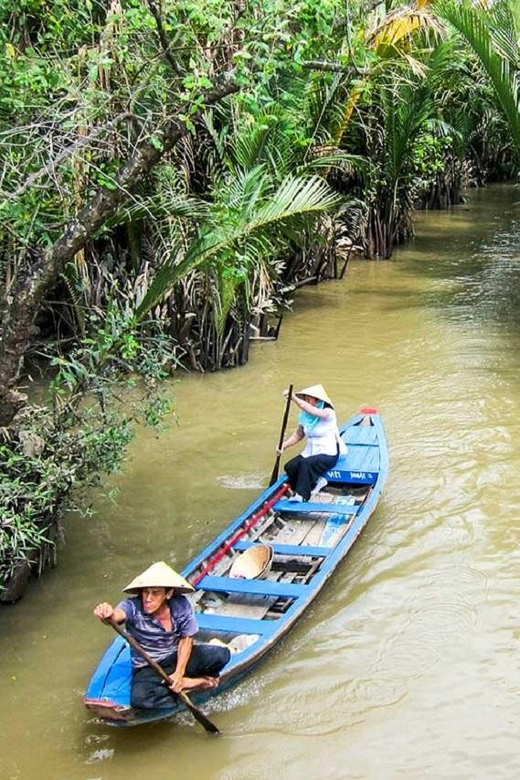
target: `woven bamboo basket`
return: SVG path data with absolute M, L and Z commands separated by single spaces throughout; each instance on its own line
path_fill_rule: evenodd
M 273 556 L 273 549 L 269 545 L 263 544 L 259 544 L 253 546 L 237 557 L 233 563 L 229 572 L 229 576 L 233 578 L 254 579 L 264 578 L 270 570 Z

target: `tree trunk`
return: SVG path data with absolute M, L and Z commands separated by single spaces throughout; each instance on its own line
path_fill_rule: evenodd
M 67 226 L 52 248 L 40 254 L 29 275 L 20 280 L 4 301 L 2 321 L 0 331 L 0 427 L 9 425 L 15 415 L 25 404 L 27 398 L 16 390 L 24 355 L 30 343 L 34 330 L 34 322 L 42 302 L 66 265 L 86 243 L 120 207 L 128 198 L 130 192 L 160 160 L 188 131 L 185 123 L 177 118 L 168 118 L 150 139 L 143 142 L 121 168 L 115 178 L 116 187 L 112 189 L 101 189 Z M 238 87 L 231 79 L 204 94 L 204 100 L 199 111 L 237 91 Z

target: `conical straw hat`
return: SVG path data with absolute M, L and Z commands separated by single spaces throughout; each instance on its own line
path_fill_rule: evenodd
M 323 401 L 334 410 L 333 404 L 322 384 L 317 384 L 297 392 L 296 394 L 299 398 L 305 395 L 311 396 L 318 399 Z
M 194 587 L 165 562 L 161 561 L 153 564 L 129 583 L 122 591 L 132 593 L 137 593 L 144 588 L 163 587 L 167 589 L 174 589 L 181 592 L 190 592 L 194 591 Z
M 233 578 L 254 579 L 265 577 L 270 569 L 273 555 L 273 549 L 268 545 L 257 544 L 247 550 L 234 561 L 229 571 L 229 576 Z

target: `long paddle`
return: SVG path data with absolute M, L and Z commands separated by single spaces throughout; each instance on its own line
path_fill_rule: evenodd
M 282 446 L 288 421 L 291 399 L 293 388 L 293 383 L 289 387 L 286 405 L 285 408 L 280 435 L 278 450 L 280 450 Z M 275 463 L 270 479 L 269 486 L 271 486 L 278 480 L 279 469 L 281 454 L 278 454 Z
M 170 686 L 170 681 L 169 677 L 162 667 L 148 655 L 148 654 L 135 639 L 116 622 L 112 617 L 103 622 L 105 622 L 111 625 L 116 632 L 131 645 L 134 649 L 163 679 Z M 211 722 L 197 706 L 193 704 L 187 695 L 182 691 L 175 694 L 196 719 L 204 728 L 209 733 L 217 734 L 221 733 L 217 726 Z

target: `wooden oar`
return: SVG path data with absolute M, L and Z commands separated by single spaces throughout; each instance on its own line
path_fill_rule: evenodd
M 289 387 L 286 405 L 285 408 L 280 435 L 278 450 L 282 447 L 288 420 L 293 387 L 292 383 Z M 270 479 L 269 486 L 271 486 L 278 480 L 279 469 L 281 454 L 278 454 L 276 460 Z
M 169 687 L 170 679 L 168 675 L 160 665 L 150 657 L 137 641 L 112 618 L 108 618 L 105 622 L 111 625 L 116 632 L 130 645 L 134 648 L 134 649 L 162 678 L 166 682 Z M 192 703 L 187 694 L 181 691 L 171 695 L 176 695 L 185 706 L 192 713 L 195 718 L 204 728 L 209 733 L 217 734 L 221 733 L 217 726 L 211 722 L 197 706 Z

